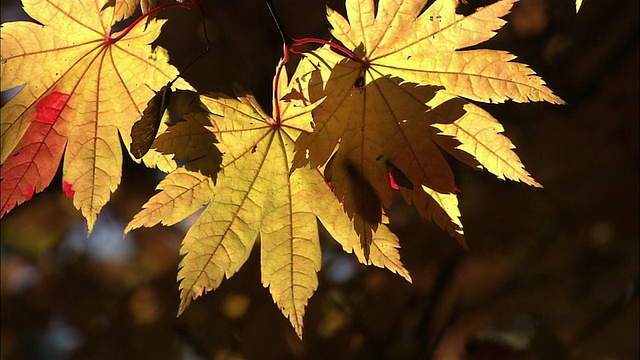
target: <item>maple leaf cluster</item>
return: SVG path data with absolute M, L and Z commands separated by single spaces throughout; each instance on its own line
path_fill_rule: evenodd
M 305 307 L 317 287 L 321 260 L 318 226 L 319 222 L 346 251 L 354 254 L 360 262 L 386 268 L 412 281 L 400 260 L 398 238 L 387 228 L 385 210 L 390 207 L 394 191 L 465 246 L 454 175 L 443 153 L 476 168 L 484 168 L 498 177 L 540 187 L 524 168 L 498 121 L 473 102 L 536 101 L 563 103 L 533 71 L 508 52 L 482 49 L 463 50 L 492 38 L 517 0 L 502 0 L 466 16 L 456 14 L 456 0 L 437 0 L 423 12 L 427 0 L 357 0 L 346 0 L 346 17 L 328 8 L 328 17 L 334 41 L 319 40 L 324 46 L 304 54 L 290 80 L 282 69 L 290 53 L 285 53 L 274 78 L 273 114 L 267 115 L 250 94 L 240 90 L 232 97 L 221 94 L 197 94 L 170 63 L 165 49 L 148 46 L 158 37 L 164 20 L 137 21 L 120 33 L 111 33 L 112 24 L 130 17 L 138 6 L 153 6 L 151 1 L 120 0 L 39 1 L 23 0 L 24 9 L 38 22 L 10 22 L 2 25 L 2 91 L 24 85 L 23 89 L 1 109 L 2 216 L 48 186 L 62 161 L 63 189 L 87 220 L 89 231 L 122 178 L 121 138 L 132 159 L 168 173 L 158 186 L 159 191 L 128 224 L 125 233 L 143 226 L 172 225 L 205 208 L 184 237 L 178 275 L 182 313 L 192 300 L 217 287 L 241 268 L 259 239 L 263 284 L 301 337 Z M 194 8 L 198 3 L 174 4 Z

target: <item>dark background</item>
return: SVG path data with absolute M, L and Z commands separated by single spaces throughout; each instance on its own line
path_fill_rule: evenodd
M 638 252 L 639 234 L 638 153 L 639 132 L 638 69 L 638 0 L 585 0 L 578 15 L 572 0 L 525 0 L 515 5 L 508 24 L 484 47 L 508 50 L 530 65 L 568 105 L 522 104 L 481 105 L 503 123 L 525 165 L 544 189 L 498 180 L 489 174 L 453 164 L 461 192 L 460 205 L 470 250 L 464 250 L 436 226 L 417 217 L 415 211 L 398 201 L 390 211 L 391 227 L 401 239 L 401 258 L 413 277 L 413 285 L 384 270 L 359 265 L 330 239 L 323 240 L 323 262 L 319 288 L 308 304 L 304 338 L 301 342 L 260 283 L 258 248 L 241 271 L 215 291 L 196 300 L 180 318 L 176 318 L 179 298 L 176 281 L 178 250 L 189 220 L 173 228 L 139 229 L 122 241 L 122 228 L 153 193 L 161 174 L 128 161 L 121 186 L 100 216 L 92 237 L 86 240 L 86 223 L 61 192 L 59 175 L 50 188 L 2 218 L 1 265 L 1 354 L 3 360 L 34 359 L 569 359 L 638 359 Z M 229 91 L 235 80 L 254 92 L 268 109 L 271 81 L 281 50 L 280 38 L 264 3 L 258 0 L 203 1 L 211 51 L 183 73 L 199 91 Z M 158 42 L 169 49 L 173 63 L 181 69 L 206 47 L 198 11 L 171 9 L 162 14 L 170 18 Z M 283 24 L 292 36 L 329 38 L 322 0 L 273 0 Z M 15 1 L 2 1 L 2 22 L 24 17 Z M 326 1 L 333 8 L 343 12 L 342 0 Z

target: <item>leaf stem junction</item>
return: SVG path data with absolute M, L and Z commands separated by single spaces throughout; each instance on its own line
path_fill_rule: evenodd
M 308 37 L 298 39 L 290 37 L 286 32 L 272 4 L 271 0 L 265 0 L 266 3 L 283 41 L 283 55 L 277 67 L 273 85 L 273 98 L 274 120 L 273 126 L 280 126 L 282 123 L 279 104 L 278 88 L 279 80 L 283 67 L 288 63 L 291 54 L 302 54 L 305 52 L 295 48 L 307 44 L 316 44 L 327 45 L 339 52 L 345 57 L 366 66 L 367 64 L 366 60 L 359 58 L 354 52 L 339 44 L 328 40 Z

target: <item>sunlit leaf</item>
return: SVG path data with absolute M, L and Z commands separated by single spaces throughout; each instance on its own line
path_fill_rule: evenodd
M 3 213 L 32 195 L 30 185 L 40 192 L 51 180 L 51 171 L 42 173 L 26 170 L 46 167 L 56 169 L 64 148 L 63 177 L 63 188 L 87 220 L 90 232 L 98 214 L 120 183 L 122 166 L 121 137 L 127 148 L 131 142 L 129 135 L 134 122 L 139 119 L 154 93 L 176 77 L 178 71 L 168 63 L 167 52 L 158 47 L 154 49 L 149 45 L 157 38 L 163 21 L 151 21 L 145 31 L 144 25 L 138 24 L 125 36 L 117 41 L 119 33 L 111 34 L 111 26 L 127 14 L 123 9 L 131 2 L 115 1 L 111 7 L 106 0 L 48 1 L 24 0 L 23 4 L 25 11 L 42 25 L 25 21 L 4 23 L 2 30 L 2 91 L 26 84 L 24 88 L 1 109 L 1 158 L 3 165 L 3 179 L 22 177 L 20 191 L 12 194 L 7 202 L 3 199 Z M 53 157 L 34 156 L 22 175 L 18 173 L 19 168 L 5 162 L 22 147 L 42 141 Z M 39 109 L 48 108 L 53 95 L 57 98 L 55 113 L 46 121 L 62 140 L 53 140 L 53 135 L 44 138 L 36 131 Z M 156 152 L 150 152 L 144 159 L 146 164 L 168 171 L 176 167 L 174 161 Z M 185 81 L 177 80 L 176 87 L 189 88 Z M 2 188 L 10 186 L 3 181 Z
M 65 137 L 61 135 L 67 132 L 68 122 L 58 116 L 68 99 L 68 95 L 57 92 L 52 92 L 36 105 L 36 115 L 34 121 L 30 124 L 21 140 L 2 164 L 1 170 L 2 178 L 0 183 L 1 207 L 0 215 L 3 215 L 19 204 L 30 199 L 36 192 L 40 192 L 48 186 L 56 173 L 66 141 Z
M 294 327 L 298 335 L 302 336 L 303 317 L 308 300 L 319 285 L 316 273 L 320 270 L 321 260 L 317 218 L 347 251 L 355 253 L 359 260 L 366 263 L 358 239 L 349 220 L 318 169 L 303 168 L 291 173 L 294 142 L 301 131 L 310 131 L 311 110 L 315 104 L 299 105 L 280 100 L 281 123 L 264 113 L 251 95 L 245 94 L 236 99 L 221 96 L 203 97 L 202 101 L 211 112 L 212 131 L 220 142 L 218 146 L 223 155 L 221 167 L 215 188 L 212 179 L 199 172 L 191 172 L 181 168 L 169 174 L 159 187 L 162 191 L 153 197 L 127 227 L 126 232 L 141 226 L 152 226 L 156 224 L 172 225 L 207 205 L 184 239 L 181 251 L 183 256 L 179 273 L 181 296 L 180 313 L 184 311 L 191 301 L 206 292 L 216 289 L 224 279 L 236 273 L 246 261 L 256 241 L 260 238 L 262 277 L 262 284 L 269 289 L 275 302 Z M 386 267 L 410 280 L 409 274 L 402 266 L 399 259 L 397 238 L 382 224 L 375 233 L 369 262 L 377 266 Z M 284 75 L 279 88 L 287 87 Z
M 366 250 L 379 221 L 372 216 L 375 198 L 383 208 L 391 205 L 393 189 L 397 188 L 407 201 L 414 204 L 423 217 L 434 221 L 464 245 L 454 176 L 441 151 L 445 151 L 477 168 L 484 167 L 502 179 L 506 178 L 535 186 L 540 186 L 525 170 L 499 123 L 486 112 L 466 99 L 493 103 L 511 100 L 519 102 L 538 101 L 562 103 L 526 65 L 510 61 L 516 56 L 503 51 L 479 49 L 463 50 L 492 38 L 505 21 L 500 18 L 509 12 L 515 0 L 498 1 L 467 16 L 456 14 L 456 0 L 437 0 L 423 12 L 427 0 L 379 1 L 376 6 L 373 0 L 346 0 L 347 18 L 332 10 L 327 13 L 334 37 L 357 55 L 357 61 L 325 47 L 306 54 L 300 65 L 296 80 L 301 86 L 300 96 L 312 102 L 326 99 L 313 112 L 314 130 L 303 134 L 297 139 L 294 167 L 327 165 L 327 176 L 351 218 Z
M 124 20 L 130 18 L 135 12 L 139 4 L 143 9 L 145 4 L 149 0 L 110 0 L 107 4 L 114 7 L 114 20 L 117 21 Z

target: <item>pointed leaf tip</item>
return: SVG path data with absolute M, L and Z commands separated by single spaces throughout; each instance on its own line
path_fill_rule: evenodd
M 63 183 L 63 190 L 67 198 L 71 199 L 74 195 L 75 194 L 75 190 L 73 190 L 72 184 L 69 183 L 65 181 Z
M 30 200 L 33 196 L 34 195 L 36 190 L 34 186 L 33 185 L 29 185 L 27 189 L 27 194 L 25 197 L 25 202 Z

